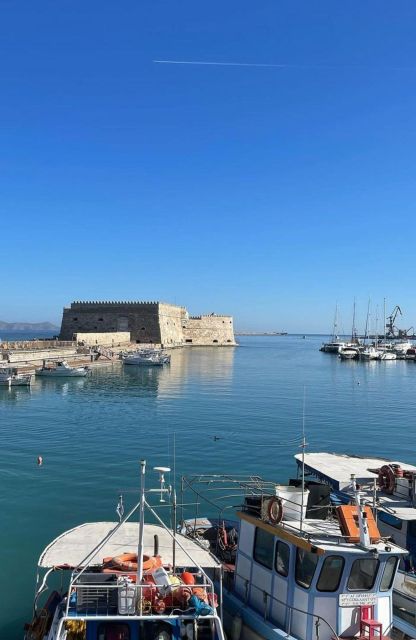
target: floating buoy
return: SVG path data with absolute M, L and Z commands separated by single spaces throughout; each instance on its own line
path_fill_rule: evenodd
M 37 458 L 37 462 L 38 466 L 42 466 L 43 462 L 43 460 L 42 456 L 39 455 Z

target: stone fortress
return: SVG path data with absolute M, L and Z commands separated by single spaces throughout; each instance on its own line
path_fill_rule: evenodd
M 64 308 L 60 336 L 60 340 L 83 340 L 86 333 L 90 343 L 101 343 L 104 333 L 108 344 L 120 342 L 120 336 L 127 336 L 131 343 L 159 344 L 163 347 L 196 346 L 236 346 L 232 316 L 219 315 L 213 314 L 190 317 L 185 307 L 159 302 L 87 302 L 77 301 Z

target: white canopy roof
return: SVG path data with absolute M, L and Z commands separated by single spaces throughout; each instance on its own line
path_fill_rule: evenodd
M 65 564 L 74 567 L 80 564 L 89 553 L 117 526 L 117 522 L 95 522 L 83 524 L 63 533 L 49 544 L 42 553 L 38 563 L 39 567 L 48 568 Z M 126 552 L 137 553 L 139 526 L 137 522 L 125 522 L 87 564 L 92 565 L 101 564 L 103 558 L 116 556 Z M 176 566 L 193 567 L 198 565 L 203 568 L 216 567 L 221 566 L 212 554 L 200 547 L 197 543 L 178 533 L 176 538 L 189 554 L 189 556 L 176 544 Z M 152 556 L 154 552 L 154 535 L 158 535 L 159 547 L 159 553 L 164 564 L 173 564 L 173 541 L 167 530 L 157 525 L 144 524 L 144 554 Z
M 364 483 L 377 478 L 377 474 L 370 472 L 369 469 L 376 469 L 387 464 L 398 464 L 405 470 L 416 472 L 416 467 L 402 462 L 389 460 L 381 458 L 367 458 L 342 454 L 320 452 L 322 453 L 305 453 L 305 466 L 317 475 L 320 475 L 323 479 L 332 480 L 338 483 L 338 489 L 341 490 L 351 487 L 351 474 L 355 474 L 358 483 Z M 302 463 L 302 454 L 296 454 L 295 457 L 299 465 Z
M 379 475 L 368 470 L 379 468 L 387 464 L 398 464 L 406 471 L 416 472 L 416 467 L 402 462 L 379 458 L 367 458 L 342 454 L 320 452 L 322 453 L 305 453 L 305 471 L 311 471 L 316 477 L 329 484 L 337 490 L 348 492 L 352 490 L 351 474 L 355 474 L 357 483 L 364 485 L 374 480 Z M 395 495 L 378 494 L 378 508 L 389 512 L 403 520 L 416 520 L 416 510 L 407 497 Z M 295 457 L 300 467 L 302 463 L 302 454 L 296 454 Z M 372 502 L 372 491 L 368 492 Z

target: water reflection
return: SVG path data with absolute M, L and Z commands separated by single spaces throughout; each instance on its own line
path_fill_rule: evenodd
M 0 386 L 0 403 L 13 402 L 17 402 L 21 400 L 27 400 L 30 398 L 31 390 L 30 386 L 16 386 L 12 387 Z

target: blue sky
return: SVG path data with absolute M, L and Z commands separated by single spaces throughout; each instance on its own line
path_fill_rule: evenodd
M 416 301 L 414 297 L 416 170 L 416 2 L 373 1 L 342 3 L 331 1 L 196 2 L 41 0 L 37 2 L 0 0 L 0 207 L 3 271 L 0 320 L 59 320 L 62 306 L 74 299 L 158 299 L 186 305 L 192 313 L 216 311 L 235 315 L 237 328 L 300 331 L 327 331 L 331 325 L 336 300 L 348 319 L 355 295 L 363 318 L 369 294 L 380 306 L 386 296 L 388 308 L 400 303 L 406 315 L 402 325 L 416 324 Z M 153 60 L 209 61 L 288 65 L 281 68 L 232 66 L 155 64 Z

